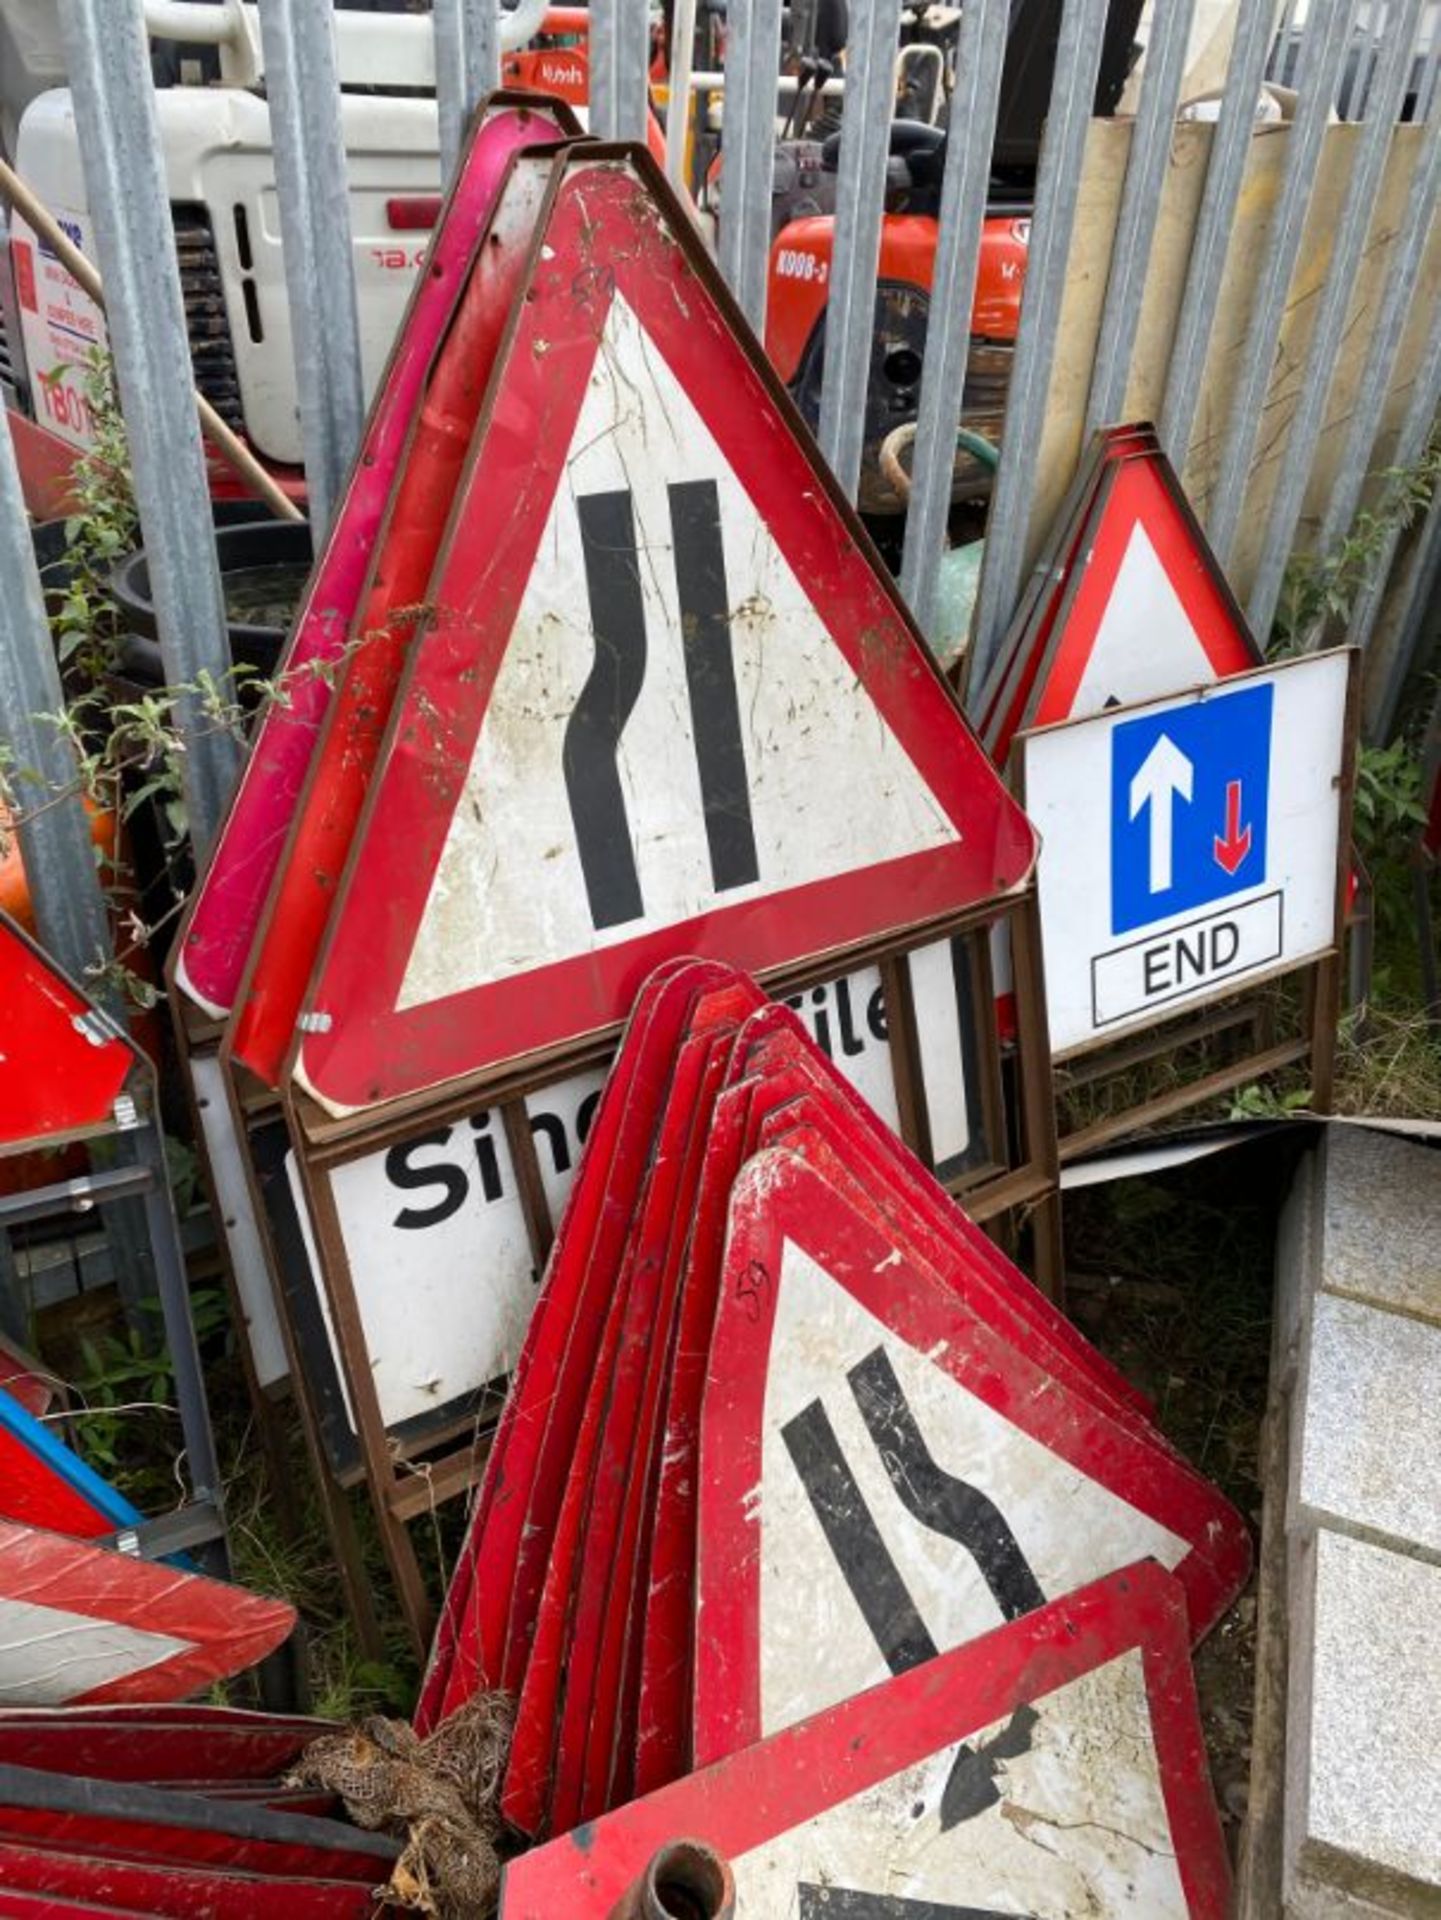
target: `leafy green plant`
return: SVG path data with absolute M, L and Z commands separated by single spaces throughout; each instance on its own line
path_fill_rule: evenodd
M 170 1447 L 157 1444 L 156 1414 L 173 1416 L 174 1365 L 160 1335 L 161 1309 L 158 1301 L 148 1300 L 139 1305 L 144 1324 L 80 1339 L 81 1366 L 69 1382 L 81 1409 L 73 1418 L 78 1449 L 87 1462 L 111 1478 L 141 1506 L 166 1497 L 174 1488 Z M 197 1338 L 202 1344 L 224 1332 L 230 1325 L 229 1307 L 222 1290 L 196 1288 L 190 1297 Z
M 1296 553 L 1288 564 L 1268 646 L 1271 657 L 1280 657 L 1316 643 L 1331 622 L 1347 620 L 1364 589 L 1369 586 L 1393 534 L 1406 529 L 1429 507 L 1441 474 L 1441 445 L 1432 445 L 1414 467 L 1385 469 L 1378 475 L 1380 490 L 1374 505 L 1359 511 L 1347 536 L 1324 555 Z

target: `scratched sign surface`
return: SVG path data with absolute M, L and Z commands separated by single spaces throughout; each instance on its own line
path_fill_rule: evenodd
M 695 1761 L 716 1760 L 1145 1556 L 1176 1572 L 1199 1637 L 1244 1582 L 1251 1555 L 1243 1523 L 1220 1495 L 1151 1433 L 1021 1354 L 908 1243 L 903 1222 L 844 1196 L 788 1149 L 756 1154 L 736 1180 L 701 1417 L 696 1645 L 713 1650 L 695 1663 Z
M 1320 956 L 1338 937 L 1337 859 L 1351 659 L 1340 650 L 1223 681 L 1182 697 L 1114 711 L 1020 737 L 1026 807 L 1043 837 L 1039 890 L 1052 1047 L 1059 1054 L 1086 1048 Z
M 413 650 L 354 855 L 305 1011 L 296 1077 L 331 1111 L 358 1110 L 618 1023 L 649 969 L 674 952 L 718 953 L 755 971 L 877 940 L 1017 889 L 1030 871 L 1034 838 L 977 745 L 882 572 L 799 432 L 704 261 L 687 251 L 644 160 L 589 159 L 578 149 L 568 159 L 512 336 L 503 350 L 429 597 L 434 609 Z
M 511 1863 L 503 1885 L 501 1920 L 547 1920 L 561 1911 L 588 1920 L 609 1916 L 661 1846 L 684 1834 L 713 1847 L 732 1867 L 739 1920 L 1068 1920 L 1086 1913 L 1131 1920 L 1221 1920 L 1230 1876 L 1208 1787 L 1187 1658 L 1184 1602 L 1173 1580 L 1152 1564 L 1132 1568 L 858 1697 Z

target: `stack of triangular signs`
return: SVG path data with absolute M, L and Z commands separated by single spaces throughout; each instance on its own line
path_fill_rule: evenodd
M 559 1068 L 623 1019 L 642 978 L 669 953 L 721 951 L 760 974 L 826 953 L 845 959 L 1018 890 L 1030 874 L 1035 840 L 963 720 L 861 529 L 809 444 L 657 170 L 641 150 L 578 145 L 512 154 L 489 229 L 434 367 L 351 623 L 349 649 L 230 1023 L 231 1054 L 270 1085 L 296 1084 L 331 1114 L 357 1113 L 544 1056 Z M 200 910 L 187 930 L 186 978 L 196 979 Z
M 370 412 L 358 457 L 303 600 L 277 677 L 284 696 L 271 702 L 260 720 L 236 794 L 181 929 L 175 979 L 184 994 L 213 1018 L 224 1019 L 249 1000 L 282 996 L 292 1024 L 370 769 L 366 742 L 383 732 L 405 639 L 414 628 L 456 480 L 503 325 L 535 205 L 500 211 L 514 154 L 578 135 L 578 123 L 561 102 L 498 92 L 479 110 Z M 267 903 L 280 877 L 299 863 L 321 902 L 318 926 L 293 964 L 298 983 L 282 970 L 287 954 L 266 932 L 278 909 Z M 316 778 L 317 741 L 343 694 L 350 708 L 349 725 L 335 731 L 351 740 L 350 783 Z M 265 1069 L 278 1045 L 268 1030 L 254 1039 L 256 1069 L 274 1085 L 277 1068 Z M 307 817 L 309 841 L 297 848 L 298 813 Z M 299 908 L 291 906 L 281 918 L 300 924 Z M 281 1059 L 291 1030 L 282 1027 Z
M 638 999 L 560 1229 L 442 1622 L 418 1717 L 426 1731 L 483 1685 L 513 1692 L 519 1707 L 501 1806 L 523 1833 L 556 1835 L 766 1738 L 1148 1556 L 1173 1572 L 1197 1637 L 1235 1596 L 1250 1564 L 1241 1520 L 1157 1433 L 1145 1403 L 944 1194 L 836 1074 L 786 1008 L 768 1005 L 747 978 L 714 962 L 680 963 L 653 976 Z
M 1105 429 L 1093 442 L 1060 509 L 987 680 L 974 702 L 982 739 L 1002 768 L 1017 732 L 1181 692 L 1264 664 L 1256 643 L 1197 522 L 1177 476 L 1148 425 Z

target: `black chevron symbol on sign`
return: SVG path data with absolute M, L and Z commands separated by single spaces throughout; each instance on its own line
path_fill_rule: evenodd
M 799 1887 L 799 1920 L 1033 1920 L 1033 1916 L 1002 1913 L 996 1910 L 872 1893 L 858 1890 L 803 1884 Z

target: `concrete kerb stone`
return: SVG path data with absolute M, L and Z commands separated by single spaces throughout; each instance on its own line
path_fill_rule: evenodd
M 1329 1125 L 1325 1151 L 1324 1231 L 1320 1283 L 1326 1290 L 1441 1324 L 1441 1150 L 1360 1126 Z

